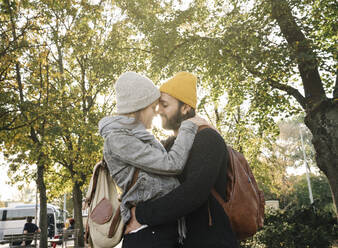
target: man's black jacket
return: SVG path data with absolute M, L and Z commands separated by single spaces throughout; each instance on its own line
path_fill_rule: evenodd
M 232 230 L 227 216 L 222 208 L 210 192 L 213 186 L 225 200 L 226 192 L 226 171 L 229 160 L 225 142 L 221 136 L 214 130 L 209 127 L 197 133 L 187 162 L 183 173 L 180 178 L 182 182 L 180 186 L 161 198 L 139 204 L 136 208 L 136 217 L 139 223 L 151 225 L 151 226 L 168 223 L 185 215 L 187 227 L 187 237 L 184 242 L 184 247 L 189 248 L 217 248 L 215 247 L 229 248 L 238 247 L 235 235 Z M 211 216 L 212 226 L 209 225 Z

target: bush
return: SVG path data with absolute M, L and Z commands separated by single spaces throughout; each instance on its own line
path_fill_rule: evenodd
M 271 210 L 266 212 L 264 225 L 263 229 L 256 234 L 253 238 L 245 242 L 241 242 L 241 247 L 245 248 L 254 247 L 258 248 L 262 247 L 275 248 L 285 247 L 290 248 L 320 248 L 331 247 L 332 243 L 337 239 L 338 228 L 336 219 L 332 212 L 321 210 L 314 206 L 298 207 L 294 206 L 285 210 L 281 210 L 275 211 Z

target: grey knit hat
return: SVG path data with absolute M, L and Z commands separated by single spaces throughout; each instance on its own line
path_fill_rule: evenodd
M 118 79 L 115 84 L 116 97 L 117 103 L 117 114 L 125 114 L 135 112 L 146 107 L 151 104 L 160 97 L 160 92 L 159 90 L 150 79 L 135 72 L 124 72 Z

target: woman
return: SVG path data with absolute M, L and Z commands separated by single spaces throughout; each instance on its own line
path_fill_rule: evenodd
M 151 80 L 134 72 L 126 72 L 120 76 L 115 85 L 115 89 L 117 98 L 117 115 L 103 118 L 99 123 L 99 129 L 100 133 L 104 138 L 104 157 L 109 169 L 110 173 L 117 184 L 123 191 L 121 203 L 121 213 L 122 219 L 126 224 L 130 217 L 130 208 L 137 205 L 137 203 L 156 198 L 164 195 L 177 187 L 179 183 L 175 176 L 181 173 L 185 164 L 197 130 L 199 125 L 205 125 L 206 123 L 203 119 L 196 117 L 190 119 L 182 122 L 176 141 L 169 153 L 164 148 L 147 129 L 151 127 L 152 120 L 156 113 L 156 109 L 160 93 Z M 177 223 L 169 223 L 152 229 L 144 225 L 133 233 L 124 236 L 123 247 L 159 247 L 163 248 L 176 247 L 178 235 L 178 227 Z M 132 179 L 137 169 L 138 173 L 136 182 L 127 193 L 126 190 Z M 179 228 L 181 235 L 184 229 Z

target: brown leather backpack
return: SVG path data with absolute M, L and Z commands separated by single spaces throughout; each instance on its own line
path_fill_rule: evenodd
M 227 145 L 227 150 L 229 154 L 229 163 L 227 171 L 227 179 L 226 202 L 213 187 L 211 191 L 212 194 L 223 208 L 229 218 L 232 228 L 236 235 L 237 239 L 242 240 L 253 236 L 259 229 L 263 227 L 264 219 L 264 214 L 265 204 L 263 192 L 259 189 L 256 181 L 247 161 L 243 155 L 235 150 L 231 147 Z M 201 126 L 198 131 L 209 127 L 207 126 Z
M 231 225 L 239 240 L 245 239 L 254 235 L 259 229 L 263 227 L 265 202 L 263 192 L 259 188 L 247 161 L 243 155 L 229 146 L 227 148 L 229 155 L 230 164 L 227 170 L 227 189 L 226 203 L 223 199 L 216 191 L 213 187 L 211 191 L 212 194 L 222 206 L 229 218 Z

